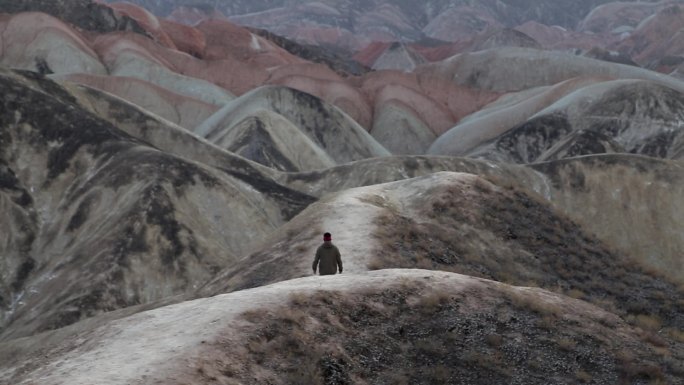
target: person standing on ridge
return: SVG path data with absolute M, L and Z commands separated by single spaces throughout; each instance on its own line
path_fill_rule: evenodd
M 314 275 L 316 272 L 318 266 L 320 275 L 334 275 L 338 269 L 341 274 L 344 268 L 343 267 L 339 250 L 332 242 L 332 238 L 330 233 L 326 232 L 323 237 L 324 243 L 318 247 L 312 267 Z

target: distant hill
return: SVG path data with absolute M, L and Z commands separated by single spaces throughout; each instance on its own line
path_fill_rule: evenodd
M 681 33 L 683 8 L 674 2 L 643 3 L 486 1 L 308 2 L 281 9 L 274 2 L 240 1 L 193 5 L 155 1 L 147 4 L 27 0 L 0 4 L 0 287 L 0 383 L 31 385 L 269 383 L 278 384 L 451 383 L 484 384 L 684 384 L 684 206 L 681 198 L 684 193 L 684 84 L 679 78 L 684 55 L 677 38 Z M 312 259 L 326 231 L 342 252 L 343 273 L 333 277 L 312 276 Z

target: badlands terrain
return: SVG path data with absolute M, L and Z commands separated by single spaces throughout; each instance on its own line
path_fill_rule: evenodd
M 684 44 L 684 2 L 529 1 L 221 1 L 198 2 L 142 0 L 135 2 L 19 0 L 0 3 L 0 384 L 684 384 L 684 130 Z M 326 230 L 343 253 L 344 273 L 326 277 L 312 275 L 311 262 Z

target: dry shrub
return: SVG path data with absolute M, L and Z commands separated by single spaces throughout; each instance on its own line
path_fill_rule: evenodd
M 396 213 L 400 211 L 396 204 L 388 199 L 387 197 L 379 195 L 374 194 L 370 194 L 358 198 L 359 201 L 373 205 L 377 207 L 383 208 L 388 210 L 392 213 Z
M 399 371 L 395 371 L 384 373 L 381 377 L 383 378 L 383 382 L 389 385 L 410 385 L 410 376 L 402 370 L 397 370 Z
M 448 383 L 451 377 L 451 372 L 449 368 L 443 365 L 438 365 L 433 367 L 429 367 L 424 370 L 429 378 L 430 378 L 431 382 L 437 384 L 441 384 Z
M 307 245 L 303 244 L 297 244 L 299 245 L 295 246 L 295 251 L 300 254 L 302 254 L 306 252 L 309 248 Z
M 308 304 L 310 300 L 309 295 L 309 294 L 302 292 L 295 292 L 291 294 L 290 293 L 289 299 L 292 304 L 299 306 L 303 306 Z
M 684 343 L 684 331 L 681 330 L 676 328 L 666 328 L 664 331 L 666 335 L 667 335 L 675 341 L 680 343 Z
M 620 314 L 620 311 L 614 300 L 612 300 L 608 298 L 600 298 L 596 299 L 592 299 L 592 303 L 610 313 L 616 314 Z
M 466 362 L 479 367 L 485 367 L 489 366 L 489 355 L 481 353 L 477 351 L 469 351 L 463 355 L 463 360 Z
M 268 311 L 264 309 L 256 309 L 254 310 L 249 310 L 243 313 L 242 315 L 244 319 L 252 323 L 256 323 L 264 319 L 268 316 Z
M 382 239 L 388 239 L 392 234 L 392 230 L 391 228 L 395 220 L 395 215 L 389 212 L 385 212 L 373 218 L 376 225 L 375 230 L 372 235 L 377 238 Z
M 665 377 L 662 368 L 658 365 L 652 362 L 638 363 L 631 362 L 623 365 L 621 369 L 623 373 L 629 381 L 640 380 L 647 380 L 654 381 L 665 380 Z
M 563 313 L 563 309 L 553 303 L 544 301 L 543 299 L 515 291 L 513 291 L 506 294 L 508 299 L 510 300 L 513 306 L 519 309 L 532 311 L 541 316 L 548 316 L 558 318 Z
M 656 331 L 660 330 L 662 326 L 662 322 L 659 317 L 653 315 L 639 314 L 634 317 L 633 322 L 635 325 L 645 330 Z
M 435 292 L 432 292 L 427 295 L 420 297 L 418 304 L 420 310 L 422 314 L 428 315 L 433 314 L 439 311 L 445 304 L 449 302 L 451 298 L 448 293 L 439 291 Z
M 294 372 L 285 373 L 284 378 L 286 379 L 285 383 L 290 384 L 313 384 L 322 383 L 321 381 L 322 375 L 320 367 L 313 361 L 308 360 L 304 360 L 297 368 Z
M 535 371 L 541 370 L 542 368 L 542 364 L 539 360 L 535 359 L 534 359 L 527 361 L 527 366 L 531 369 Z
M 281 321 L 284 326 L 288 326 L 292 325 L 301 326 L 305 325 L 309 315 L 304 312 L 300 310 L 289 308 L 281 310 L 278 314 L 279 321 Z
M 575 374 L 575 378 L 582 383 L 588 383 L 592 380 L 592 376 L 590 374 L 583 370 L 577 370 Z
M 428 355 L 435 356 L 440 356 L 445 354 L 446 350 L 442 342 L 432 339 L 422 340 L 418 341 L 414 344 L 415 348 L 423 352 Z
M 667 347 L 654 347 L 653 350 L 657 355 L 663 358 L 667 358 L 672 356 L 672 354 L 669 348 Z
M 572 298 L 577 299 L 583 299 L 587 296 L 586 295 L 582 290 L 576 289 L 572 289 L 568 291 L 567 291 L 566 295 Z
M 299 231 L 293 228 L 291 228 L 286 231 L 286 237 L 291 240 L 295 238 L 299 233 Z
M 379 260 L 378 259 L 374 259 L 370 261 L 369 261 L 366 266 L 368 270 L 372 270 L 370 271 L 376 270 L 380 270 L 385 268 L 385 264 Z
M 577 344 L 574 340 L 567 338 L 561 338 L 556 340 L 556 343 L 560 349 L 566 351 L 570 352 L 575 350 Z
M 671 374 L 677 378 L 684 378 L 684 362 L 680 359 L 672 357 L 666 357 L 664 360 L 668 367 Z
M 501 335 L 495 334 L 490 334 L 486 336 L 486 341 L 488 345 L 494 348 L 499 348 L 503 343 L 503 338 Z
M 655 347 L 664 347 L 668 346 L 668 342 L 663 338 L 654 332 L 652 331 L 642 331 L 644 332 L 640 333 L 640 338 L 645 342 Z
M 624 365 L 625 364 L 633 363 L 636 359 L 636 357 L 633 352 L 626 350 L 621 350 L 617 352 L 615 356 L 616 360 Z

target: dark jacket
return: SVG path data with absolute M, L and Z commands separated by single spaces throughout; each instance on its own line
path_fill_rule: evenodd
M 320 246 L 318 247 L 312 267 L 315 274 L 318 266 L 319 268 L 320 275 L 329 275 L 336 274 L 337 269 L 342 274 L 343 269 L 340 252 L 337 247 L 330 242 L 325 242 Z

